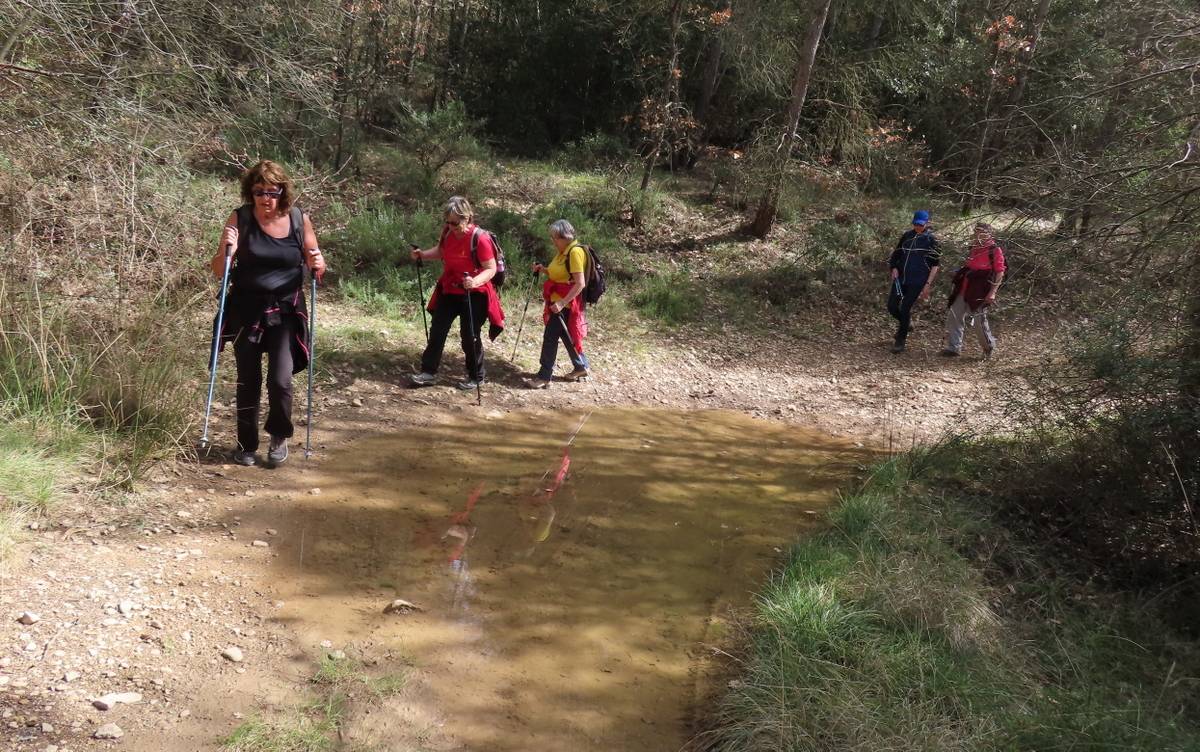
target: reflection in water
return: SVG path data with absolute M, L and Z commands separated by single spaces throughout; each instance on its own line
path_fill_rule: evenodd
M 452 541 L 448 570 L 450 575 L 451 595 L 449 600 L 452 613 L 464 616 L 470 609 L 470 602 L 475 590 L 466 551 L 468 543 L 474 538 L 476 530 L 471 524 L 470 517 L 484 490 L 485 484 L 480 482 L 468 496 L 463 509 L 450 517 L 449 526 L 442 536 L 442 541 Z
M 390 726 L 377 714 L 346 743 L 363 748 L 424 748 L 465 752 L 677 750 L 688 737 L 690 709 L 704 694 L 712 647 L 728 640 L 727 613 L 746 604 L 777 561 L 777 550 L 811 525 L 865 454 L 845 442 L 731 413 L 606 410 L 583 416 L 565 442 L 545 429 L 563 421 L 562 413 L 512 413 L 495 422 L 467 418 L 419 431 L 363 439 L 304 481 L 329 490 L 317 498 L 300 489 L 276 513 L 290 517 L 280 544 L 273 596 L 289 604 L 278 613 L 303 640 L 357 643 L 372 656 L 412 655 L 420 677 Z M 426 610 L 400 618 L 380 611 L 394 597 L 421 604 Z M 437 728 L 435 741 L 400 738 L 405 732 Z M 303 569 L 296 568 L 302 530 L 309 534 Z

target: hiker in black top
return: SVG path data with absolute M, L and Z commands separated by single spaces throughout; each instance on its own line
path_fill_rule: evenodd
M 319 281 L 326 269 L 310 219 L 293 205 L 294 187 L 282 168 L 271 161 L 261 161 L 241 177 L 241 194 L 244 204 L 230 215 L 223 230 L 220 246 L 211 264 L 214 274 L 223 275 L 225 247 L 232 245 L 235 251 L 220 346 L 232 340 L 237 372 L 237 448 L 232 459 L 242 465 L 256 464 L 259 441 L 258 421 L 262 384 L 262 354 L 267 354 L 268 413 L 265 428 L 271 438 L 267 459 L 273 466 L 284 462 L 288 456 L 287 440 L 292 437 L 292 375 L 305 369 L 308 362 L 307 319 L 302 266 L 307 265 Z
M 913 216 L 913 228 L 903 234 L 889 260 L 891 285 L 887 307 L 889 313 L 899 321 L 891 352 L 898 353 L 904 352 L 907 336 L 911 328 L 911 315 L 913 307 L 919 302 L 927 302 L 937 276 L 940 257 L 940 247 L 932 231 L 928 229 L 929 213 L 920 209 Z

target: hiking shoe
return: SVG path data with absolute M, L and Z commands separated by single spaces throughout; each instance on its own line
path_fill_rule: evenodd
M 586 379 L 590 374 L 589 370 L 585 368 L 577 368 L 571 372 L 561 377 L 564 381 L 578 381 L 582 379 Z
M 956 357 L 960 356 L 959 351 L 950 348 L 946 348 L 941 351 L 938 355 L 945 357 Z
M 549 389 L 551 382 L 550 380 L 545 380 L 535 377 L 533 378 L 528 378 L 522 379 L 523 386 L 527 389 Z
M 251 451 L 243 451 L 239 450 L 234 452 L 232 458 L 234 463 L 245 466 L 254 466 L 257 462 L 257 457 L 255 452 Z
M 270 443 L 267 457 L 270 464 L 277 466 L 284 463 L 287 459 L 289 454 L 287 438 L 283 437 L 272 437 Z
M 983 349 L 983 359 L 990 359 L 995 349 L 994 347 L 990 348 Z
M 895 342 L 891 348 L 891 352 L 894 354 L 899 354 L 905 352 L 905 344 L 902 342 Z
M 436 380 L 436 375 L 424 372 L 410 375 L 410 383 L 414 386 L 425 386 L 432 385 Z
M 482 378 L 478 379 L 469 378 L 456 384 L 456 388 L 463 391 L 467 391 L 474 390 L 481 386 L 486 381 Z

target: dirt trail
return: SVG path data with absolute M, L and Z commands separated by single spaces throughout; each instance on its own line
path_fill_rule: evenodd
M 405 389 L 412 345 L 361 353 L 367 365 L 336 369 L 337 385 L 318 394 L 317 456 L 274 471 L 207 463 L 168 467 L 129 505 L 97 504 L 81 491 L 51 526 L 39 530 L 0 586 L 0 739 L 5 749 L 209 750 L 248 717 L 278 718 L 309 698 L 315 662 L 332 649 L 362 658 L 369 673 L 406 673 L 405 691 L 380 703 L 353 695 L 341 731 L 343 749 L 676 749 L 687 734 L 728 609 L 744 605 L 787 541 L 806 526 L 868 447 L 901 446 L 934 435 L 1012 384 L 1022 361 L 939 360 L 935 343 L 918 340 L 902 360 L 889 356 L 878 342 L 744 339 L 663 343 L 635 356 L 621 347 L 619 333 L 598 330 L 589 350 L 599 372 L 594 381 L 534 393 L 515 388 L 518 370 L 494 357 L 483 408 L 449 386 Z M 540 484 L 556 476 L 566 437 L 590 410 L 595 410 L 572 449 L 570 471 L 550 505 L 537 497 Z M 141 693 L 142 702 L 98 712 L 90 701 L 109 692 Z M 421 612 L 384 617 L 381 608 L 395 596 L 415 602 Z M 91 734 L 110 721 L 126 733 L 118 742 L 93 741 Z M 460 460 L 473 456 L 473 471 L 449 475 L 438 455 Z M 488 479 L 466 520 L 454 518 L 484 478 Z M 218 438 L 233 427 L 225 404 L 216 410 Z M 353 313 L 331 307 L 324 321 L 350 320 Z M 244 651 L 240 664 L 220 657 L 228 645 Z M 14 622 L 23 610 L 41 615 L 33 626 Z M 447 356 L 448 379 L 461 367 L 461 357 Z

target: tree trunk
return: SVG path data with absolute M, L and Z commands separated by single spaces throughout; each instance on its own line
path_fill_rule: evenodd
M 1024 98 L 1024 94 L 1032 69 L 1032 63 L 1048 16 L 1051 0 L 1040 0 L 1035 15 L 1033 28 L 1028 40 L 1028 45 L 1019 57 L 1019 65 L 1016 75 L 1017 79 L 1001 114 L 1001 127 L 995 131 L 996 137 L 992 152 L 998 152 L 1003 147 L 1008 128 Z
M 693 113 L 694 119 L 699 123 L 700 135 L 694 148 L 687 149 L 685 155 L 685 163 L 689 169 L 693 167 L 707 144 L 712 129 L 707 120 L 722 75 L 724 46 L 721 34 L 716 32 L 705 47 L 705 61 L 702 77 L 701 91 Z
M 1187 301 L 1185 325 L 1186 329 L 1184 347 L 1180 363 L 1181 369 L 1180 392 L 1192 410 L 1200 410 L 1200 244 L 1193 249 L 1189 273 L 1189 284 L 1187 290 Z
M 1188 284 L 1185 290 L 1186 299 L 1184 345 L 1180 363 L 1180 391 L 1186 406 L 1196 417 L 1200 418 L 1200 242 L 1194 242 L 1190 262 L 1186 271 L 1188 275 Z M 1193 127 L 1189 135 L 1184 160 L 1190 162 L 1200 159 L 1196 152 L 1200 145 L 1200 120 Z
M 984 128 L 975 162 L 972 169 L 972 186 L 965 199 L 963 209 L 965 213 L 974 209 L 978 202 L 977 189 L 979 177 L 984 165 L 1002 151 L 1009 126 L 1020 107 L 1032 68 L 1032 64 L 1040 38 L 1048 16 L 1051 0 L 1039 0 L 1035 14 L 1033 26 L 1025 48 L 1019 55 L 1015 83 L 995 120 L 989 118 L 985 120 Z
M 885 15 L 883 11 L 876 11 L 872 19 L 871 25 L 868 32 L 865 50 L 868 54 L 868 57 L 873 57 L 875 53 L 878 49 L 885 21 Z
M 785 119 L 786 128 L 776 152 L 778 170 L 772 183 L 761 197 L 756 214 L 750 228 L 751 233 L 761 239 L 767 237 L 774 224 L 787 166 L 793 153 L 800 116 L 806 97 L 822 33 L 832 0 L 819 0 L 819 6 L 806 32 L 792 85 L 790 104 Z
M 683 0 L 674 0 L 671 7 L 669 19 L 670 39 L 670 56 L 664 81 L 662 97 L 659 103 L 659 120 L 649 144 L 640 187 L 641 192 L 648 188 L 653 169 L 665 139 L 671 114 L 671 105 L 677 99 L 674 95 L 678 88 L 678 79 L 676 72 L 680 50 L 678 41 L 683 5 Z
M 334 73 L 334 91 L 333 100 L 337 121 L 334 156 L 332 166 L 335 171 L 340 170 L 344 164 L 345 154 L 345 125 L 346 111 L 351 92 L 353 73 L 352 60 L 354 53 L 354 44 L 355 17 L 352 4 L 343 3 L 343 14 L 340 49 Z

